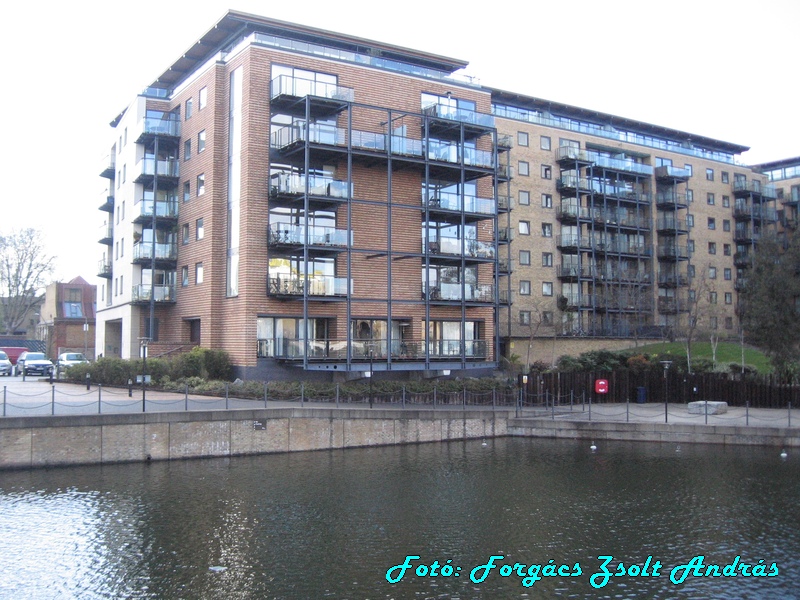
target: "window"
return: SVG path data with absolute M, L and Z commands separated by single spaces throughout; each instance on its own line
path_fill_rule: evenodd
M 518 161 L 518 172 L 520 176 L 529 176 L 530 172 L 530 167 L 528 161 Z
M 553 207 L 552 196 L 551 194 L 542 194 L 542 207 L 545 208 L 551 208 Z
M 724 300 L 725 304 L 730 305 L 732 304 L 732 293 L 727 291 L 724 295 Z
M 553 227 L 551 223 L 542 223 L 542 236 L 544 237 L 548 237 L 548 238 L 553 236 Z
M 190 199 L 191 195 L 190 183 L 189 181 L 185 181 L 183 185 L 183 201 L 187 203 Z
M 551 150 L 551 138 L 548 136 L 541 136 L 540 139 L 540 148 L 543 150 Z
M 726 195 L 722 195 L 722 206 L 726 208 L 730 208 L 730 197 Z
M 203 218 L 196 219 L 196 240 L 202 240 L 204 237 L 204 223 Z
M 715 331 L 718 327 L 718 317 L 714 316 L 709 318 L 709 320 L 710 324 L 710 328 Z
M 721 171 L 721 182 L 725 184 L 729 184 L 729 173 L 725 171 Z
M 712 280 L 717 278 L 717 271 L 716 267 L 710 266 L 708 271 L 709 275 L 709 279 L 713 279 Z
M 690 301 L 695 301 L 696 299 L 696 291 L 692 289 L 693 290 L 689 290 L 688 295 L 689 302 Z
M 187 245 L 189 243 L 190 237 L 189 223 L 184 223 L 181 230 L 182 232 L 182 237 L 181 235 L 182 243 L 183 245 Z
M 730 268 L 724 268 L 724 279 L 729 282 L 732 278 L 732 269 Z
M 519 261 L 520 265 L 527 266 L 531 265 L 531 255 L 530 251 L 526 250 L 519 250 Z
M 708 242 L 708 253 L 712 255 L 716 255 L 716 242 Z
M 520 311 L 519 314 L 519 321 L 521 325 L 530 325 L 531 321 L 531 315 L 530 311 Z
M 685 164 L 684 167 L 685 170 L 688 171 L 690 177 L 691 176 L 693 175 L 693 168 L 691 164 Z
M 204 195 L 205 191 L 205 174 L 200 174 L 197 176 L 196 191 L 198 197 Z
M 716 226 L 715 218 L 708 217 L 707 221 L 707 225 L 709 230 L 715 230 Z
M 687 244 L 688 253 L 691 255 L 694 254 L 695 250 L 695 244 L 694 240 L 689 240 Z
M 551 282 L 542 282 L 542 295 L 545 296 L 553 296 L 553 283 Z
M 731 224 L 730 220 L 726 219 L 724 220 L 723 221 L 723 231 L 728 232 L 732 231 L 731 230 Z
M 191 156 L 191 140 L 185 140 L 184 144 L 184 148 L 183 152 L 184 156 L 184 161 L 190 160 Z
M 207 87 L 203 87 L 199 92 L 199 96 L 198 109 L 201 110 L 206 107 L 207 103 Z
M 521 295 L 530 295 L 531 293 L 531 282 L 528 280 L 521 280 L 520 283 L 519 291 Z
M 693 190 L 689 189 L 686 190 L 686 195 L 687 203 L 691 204 L 692 202 L 693 204 Z
M 733 329 L 733 318 L 731 317 L 725 317 L 724 325 L 725 329 L 729 330 Z
M 204 270 L 202 261 L 195 264 L 195 281 L 196 285 L 202 284 L 204 277 Z
M 708 193 L 707 196 L 707 204 L 710 205 L 714 205 L 715 203 L 715 198 L 714 193 Z
M 520 235 L 530 235 L 530 225 L 529 221 L 520 221 L 518 227 L 518 228 Z
M 528 133 L 524 132 L 518 132 L 517 137 L 517 145 L 525 147 L 529 146 L 529 138 Z
M 693 228 L 694 226 L 694 215 L 688 214 L 687 217 L 687 224 L 688 228 Z
M 541 315 L 542 317 L 542 324 L 545 325 L 552 325 L 554 321 L 553 320 L 553 312 L 551 311 L 542 311 Z
M 188 266 L 182 266 L 181 269 L 181 284 L 184 288 L 185 287 L 189 285 L 189 275 Z
M 549 165 L 543 165 L 545 164 L 541 165 L 541 177 L 544 179 L 548 179 L 548 180 L 552 178 L 552 167 Z
M 717 304 L 717 292 L 713 291 L 712 291 L 710 292 L 709 293 L 709 303 L 712 304 Z
M 694 278 L 695 276 L 695 265 L 690 265 L 689 264 L 687 273 L 689 278 Z
M 726 256 L 731 256 L 731 245 L 729 244 L 723 244 L 723 254 Z
M 710 181 L 714 181 L 714 170 L 710 168 L 706 168 L 706 180 Z
M 530 192 L 525 190 L 520 190 L 518 195 L 519 197 L 519 201 L 520 205 L 530 205 Z
M 193 111 L 193 98 L 190 98 L 186 100 L 185 105 L 185 120 L 187 120 L 191 118 Z
M 545 267 L 552 267 L 553 265 L 553 253 L 547 252 L 543 252 L 542 255 L 542 266 Z
M 198 133 L 197 146 L 197 152 L 198 154 L 204 151 L 206 143 L 206 132 L 207 131 L 203 130 Z

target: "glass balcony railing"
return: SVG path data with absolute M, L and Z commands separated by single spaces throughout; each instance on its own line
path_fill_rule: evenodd
M 177 199 L 163 200 L 156 201 L 144 199 L 139 202 L 139 217 L 152 217 L 155 209 L 155 216 L 161 218 L 177 218 L 178 214 L 178 204 Z
M 113 223 L 103 223 L 100 227 L 98 232 L 99 234 L 99 239 L 101 243 L 105 243 L 110 244 L 113 239 Z
M 690 254 L 688 246 L 660 245 L 657 249 L 657 257 L 663 259 L 689 259 Z
M 662 217 L 657 219 L 657 229 L 661 231 L 688 231 L 688 228 L 686 220 L 674 218 L 668 218 Z
M 655 174 L 656 178 L 671 179 L 688 179 L 691 177 L 691 173 L 688 169 L 667 165 L 663 165 L 655 168 Z
M 430 117 L 456 121 L 483 127 L 494 127 L 495 120 L 493 115 L 479 112 L 474 110 L 455 107 L 437 103 L 433 103 L 426 106 L 422 107 L 422 113 Z
M 556 156 L 558 161 L 569 160 L 591 163 L 598 166 L 620 171 L 646 175 L 653 175 L 653 167 L 645 164 L 639 163 L 631 159 L 614 158 L 603 155 L 595 151 L 587 150 L 571 147 L 559 147 Z
M 745 180 L 735 179 L 733 187 L 735 193 L 749 193 L 761 195 L 765 198 L 773 199 L 777 199 L 777 188 L 772 185 L 766 185 L 757 180 Z
M 111 262 L 107 260 L 100 260 L 98 264 L 98 268 L 97 273 L 99 277 L 105 277 L 109 276 L 112 272 L 113 267 Z
M 423 282 L 423 297 L 433 301 L 442 301 L 494 303 L 495 299 L 495 286 L 492 284 L 472 284 L 450 283 L 441 283 L 434 285 L 427 286 Z
M 577 176 L 573 173 L 564 173 L 557 182 L 558 189 L 574 189 L 589 193 L 611 196 L 638 201 L 649 201 L 649 195 L 631 187 L 623 185 L 616 185 L 612 183 L 598 179 L 582 177 Z
M 155 245 L 151 242 L 136 242 L 133 247 L 133 256 L 134 260 L 143 260 L 152 259 L 155 251 L 155 260 L 177 260 L 177 245 L 173 243 L 156 243 Z
M 484 198 L 468 195 L 463 196 L 457 193 L 443 192 L 437 192 L 429 195 L 428 200 L 428 206 L 434 209 L 439 209 L 460 212 L 463 207 L 464 212 L 491 215 L 495 215 L 497 204 L 492 198 Z
M 313 175 L 308 177 L 304 175 L 285 173 L 275 173 L 270 178 L 272 195 L 305 195 L 307 184 L 310 196 L 332 197 L 346 199 L 352 197 L 353 186 L 346 181 L 336 180 L 330 177 Z
M 176 298 L 175 293 L 175 286 L 171 285 L 161 285 L 139 284 L 132 287 L 132 301 L 137 302 L 150 301 L 151 297 L 157 302 L 175 302 Z
M 487 342 L 483 340 L 429 340 L 426 345 L 425 339 L 399 339 L 349 340 L 345 338 L 305 339 L 280 337 L 276 339 L 258 339 L 258 357 L 270 357 L 287 360 L 300 360 L 306 357 L 310 360 L 328 360 L 343 361 L 348 358 L 348 350 L 353 361 L 386 361 L 390 356 L 393 361 L 424 360 L 427 354 L 431 359 L 446 358 L 486 359 L 487 353 Z
M 298 275 L 280 275 L 269 278 L 269 291 L 270 295 L 304 296 L 302 295 L 327 297 L 334 296 L 346 296 L 352 292 L 353 280 L 340 277 L 317 275 L 309 275 L 308 278 Z
M 422 253 L 426 252 L 436 255 L 445 255 L 492 259 L 495 255 L 495 249 L 493 243 L 470 239 L 464 240 L 459 238 L 453 237 L 440 236 L 436 241 L 423 241 Z
M 778 220 L 777 210 L 772 207 L 759 204 L 755 204 L 741 200 L 737 200 L 734 209 L 734 216 L 740 218 L 745 218 L 775 222 Z
M 138 121 L 136 135 L 137 139 L 143 135 L 162 135 L 174 137 L 180 137 L 181 133 L 181 122 L 179 117 L 175 113 L 161 112 L 148 110 L 146 116 Z
M 658 207 L 671 209 L 688 207 L 689 203 L 688 195 L 671 192 L 658 192 L 656 195 L 656 203 Z
M 179 177 L 179 161 L 172 159 L 164 159 L 156 161 L 154 158 L 144 158 L 137 163 L 137 171 L 139 176 L 153 176 L 157 174 L 160 176 L 171 177 L 175 178 Z
M 269 226 L 268 245 L 301 245 L 345 248 L 353 243 L 352 233 L 345 229 L 339 229 L 328 227 L 295 225 L 283 223 L 274 223 Z
M 271 85 L 271 98 L 274 99 L 280 96 L 304 97 L 309 96 L 314 96 L 323 98 L 350 102 L 354 101 L 354 89 L 348 88 L 329 83 L 325 83 L 286 75 L 281 75 L 272 80 Z

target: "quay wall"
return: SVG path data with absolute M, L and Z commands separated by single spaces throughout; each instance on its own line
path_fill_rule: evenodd
M 655 423 L 593 422 L 514 417 L 513 412 L 477 410 L 415 410 L 278 408 L 274 409 L 41 417 L 11 417 L 0 419 L 0 469 L 21 469 L 68 465 L 113 463 L 261 454 L 514 436 L 570 439 L 761 445 L 789 448 L 800 447 L 800 428 L 758 427 Z

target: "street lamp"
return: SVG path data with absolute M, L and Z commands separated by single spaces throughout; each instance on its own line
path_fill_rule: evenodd
M 368 377 L 369 375 L 369 404 L 370 408 L 373 408 L 373 386 L 372 382 L 373 376 L 373 367 L 375 342 L 368 342 L 367 346 L 369 354 L 370 367 Z
M 140 338 L 140 351 L 142 358 L 142 374 L 141 378 L 142 388 L 142 412 L 146 412 L 146 360 L 148 352 L 148 348 L 149 338 Z
M 668 382 L 667 373 L 673 361 L 669 360 L 662 360 L 660 362 L 664 368 L 665 394 L 665 423 L 669 422 L 668 421 Z

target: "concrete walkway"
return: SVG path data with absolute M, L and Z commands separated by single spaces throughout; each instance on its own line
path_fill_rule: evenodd
M 172 412 L 210 410 L 301 407 L 300 401 L 267 401 L 231 398 L 198 396 L 147 389 L 143 403 L 141 387 L 134 387 L 130 396 L 127 389 L 92 385 L 88 391 L 85 385 L 54 381 L 52 386 L 47 379 L 22 378 L 18 376 L 0 379 L 2 403 L 1 417 L 59 415 L 140 413 L 145 412 Z M 518 416 L 561 421 L 623 423 L 661 423 L 749 427 L 800 428 L 800 410 L 729 407 L 724 414 L 690 414 L 686 404 L 673 403 L 666 406 L 666 420 L 664 404 L 576 404 L 572 406 L 540 407 L 524 407 Z M 302 403 L 303 408 L 346 409 L 367 407 L 367 402 L 344 403 L 306 401 Z M 422 410 L 460 409 L 462 404 L 407 404 L 406 408 Z M 468 404 L 466 409 L 516 413 L 515 407 Z M 400 403 L 387 404 L 376 401 L 375 408 L 382 410 L 404 410 Z

